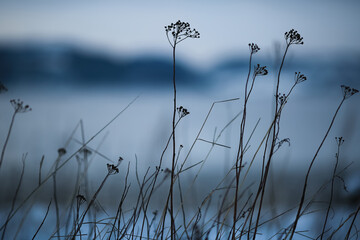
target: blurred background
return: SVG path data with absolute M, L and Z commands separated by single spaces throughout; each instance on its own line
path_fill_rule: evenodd
M 302 183 L 306 169 L 325 133 L 342 95 L 340 85 L 344 84 L 359 89 L 360 61 L 360 14 L 360 2 L 356 1 L 225 1 L 128 1 L 94 1 L 0 0 L 0 80 L 9 91 L 0 94 L 0 145 L 3 146 L 13 113 L 9 100 L 19 98 L 32 108 L 31 112 L 17 115 L 9 141 L 0 175 L 1 185 L 0 207 L 5 208 L 13 195 L 2 194 L 13 190 L 9 179 L 17 179 L 20 172 L 22 155 L 27 152 L 28 179 L 36 179 L 40 161 L 44 155 L 44 169 L 50 169 L 58 154 L 57 149 L 66 146 L 68 157 L 79 148 L 83 139 L 88 140 L 131 101 L 138 96 L 137 100 L 111 125 L 89 144 L 89 148 L 99 150 L 88 172 L 94 187 L 106 172 L 106 163 L 121 156 L 135 166 L 136 159 L 140 164 L 140 172 L 157 164 L 171 131 L 172 105 L 172 64 L 171 47 L 166 38 L 164 26 L 179 20 L 188 22 L 200 32 L 200 39 L 188 39 L 177 46 L 177 69 L 178 103 L 190 110 L 190 115 L 183 119 L 178 128 L 177 141 L 183 145 L 183 157 L 190 148 L 213 101 L 237 98 L 241 100 L 219 104 L 214 108 L 199 138 L 210 141 L 241 111 L 244 83 L 247 75 L 249 52 L 248 43 L 257 43 L 261 49 L 254 57 L 253 64 L 267 65 L 269 75 L 257 79 L 249 105 L 247 138 L 259 118 L 259 124 L 250 143 L 249 156 L 255 151 L 270 123 L 275 80 L 281 58 L 285 49 L 284 33 L 294 27 L 304 38 L 304 45 L 290 46 L 281 79 L 280 92 L 287 93 L 294 80 L 294 72 L 302 71 L 308 80 L 296 87 L 284 111 L 280 133 L 281 138 L 289 138 L 291 145 L 286 144 L 278 151 L 273 167 L 275 182 L 286 179 L 290 183 L 279 192 L 278 202 L 285 202 L 292 196 L 287 192 L 296 184 Z M 335 137 L 344 137 L 345 141 L 341 151 L 340 170 L 352 163 L 344 176 L 349 192 L 339 192 L 340 203 L 352 197 L 359 199 L 360 183 L 360 130 L 360 96 L 355 96 L 345 102 L 315 165 L 312 181 L 314 190 L 331 176 L 337 149 Z M 236 118 L 224 131 L 218 142 L 231 148 L 215 147 L 204 166 L 198 187 L 207 193 L 231 167 L 237 149 L 240 118 Z M 212 145 L 198 140 L 189 158 L 189 166 L 204 159 Z M 58 182 L 65 190 L 68 183 L 76 175 L 76 159 L 63 169 L 67 178 Z M 262 163 L 259 157 L 251 173 L 255 180 Z M 103 201 L 110 205 L 115 203 L 104 197 Z M 83 131 L 78 126 L 80 119 L 83 124 Z M 165 161 L 165 167 L 170 167 L 170 161 Z M 199 170 L 194 167 L 192 175 Z

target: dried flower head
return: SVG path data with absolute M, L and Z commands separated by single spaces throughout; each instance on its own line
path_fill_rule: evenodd
M 79 206 L 85 202 L 86 202 L 86 199 L 83 195 L 79 194 L 76 196 L 77 202 Z
M 0 93 L 8 91 L 8 90 L 0 81 Z
M 190 113 L 187 109 L 182 106 L 181 106 L 177 108 L 177 112 L 178 112 L 180 118 L 184 117 Z
M 66 154 L 66 149 L 64 148 L 60 148 L 59 147 L 58 152 L 59 157 L 60 157 Z
M 295 72 L 295 79 L 294 77 L 295 81 L 295 84 L 298 84 L 307 80 L 306 76 L 303 74 L 300 73 L 302 72 Z
M 195 28 L 193 29 L 190 28 L 190 24 L 187 22 L 183 22 L 179 20 L 175 23 L 171 23 L 170 25 L 166 26 L 165 25 L 165 29 L 168 40 L 172 47 L 173 47 L 180 42 L 188 38 L 200 38 L 200 34 Z M 169 37 L 170 33 L 172 35 Z M 172 39 L 169 38 L 173 37 L 172 38 Z
M 113 175 L 119 173 L 119 171 L 118 167 L 112 164 L 107 164 L 108 173 L 109 175 Z
M 278 96 L 278 103 L 281 107 L 285 102 L 286 104 L 287 98 L 285 94 L 284 94 L 279 93 Z
M 343 91 L 343 95 L 344 99 L 346 99 L 350 97 L 359 92 L 360 91 L 354 88 L 348 87 L 350 86 L 341 85 L 342 91 Z
M 14 109 L 16 113 L 23 113 L 33 110 L 28 106 L 30 105 L 24 105 L 23 101 L 19 100 L 21 99 L 14 100 L 16 99 L 12 99 L 11 101 L 10 99 L 10 102 Z
M 335 139 L 337 143 L 338 146 L 341 146 L 344 142 L 344 141 L 343 137 L 335 137 Z
M 268 69 L 267 71 L 266 66 L 260 66 L 258 63 L 256 67 L 255 65 L 255 69 L 254 72 L 255 76 L 261 75 L 259 76 L 264 76 L 268 74 Z
M 295 44 L 301 44 L 305 43 L 303 41 L 303 37 L 301 37 L 301 36 L 296 30 L 292 29 L 290 31 L 285 33 L 285 39 L 288 45 Z
M 251 54 L 253 54 L 259 51 L 260 49 L 257 44 L 251 43 L 247 44 L 249 45 L 249 47 Z

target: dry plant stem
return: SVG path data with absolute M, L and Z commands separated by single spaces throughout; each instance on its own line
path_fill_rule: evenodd
M 345 240 L 348 240 L 350 236 L 350 234 L 355 222 L 355 220 L 360 210 L 360 204 L 354 215 L 354 217 L 350 225 L 349 229 L 345 238 Z
M 111 174 L 109 173 L 108 173 L 93 196 L 86 209 L 83 214 L 82 213 L 81 219 L 71 239 L 74 240 L 76 239 L 76 236 L 77 234 L 80 230 L 86 215 L 89 210 L 94 203 L 100 191 L 103 187 L 106 181 Z
M 181 207 L 183 218 L 184 230 L 186 234 L 187 239 L 191 239 L 187 230 L 186 223 L 186 216 L 184 207 L 184 203 L 183 198 L 181 186 L 180 175 L 178 177 L 178 183 L 179 193 L 180 197 Z
M 305 200 L 305 202 L 307 202 L 306 206 L 305 206 L 300 215 L 301 216 L 305 215 L 305 213 L 311 206 L 315 201 L 316 198 L 326 187 L 328 185 L 331 183 L 331 179 L 330 179 L 321 186 L 319 188 L 313 195 L 313 196 Z M 281 238 L 283 239 L 287 239 L 291 232 L 290 231 L 293 225 L 293 223 L 291 223 L 285 230 L 283 234 L 286 236 Z M 338 176 L 345 172 L 353 163 L 350 163 L 339 171 L 337 175 Z M 299 207 L 297 206 L 293 207 L 295 208 L 289 209 L 292 210 Z M 287 229 L 289 229 L 289 232 L 286 232 Z M 317 239 L 321 236 L 319 234 L 319 237 L 315 239 Z M 352 216 L 351 214 L 349 218 Z M 345 222 L 349 220 L 347 218 L 347 220 Z M 328 239 L 330 239 L 329 237 Z
M 320 238 L 322 240 L 324 235 L 328 218 L 332 203 L 333 197 L 334 187 L 334 183 L 336 175 L 336 172 L 339 160 L 340 148 L 340 144 L 338 144 L 336 157 L 336 161 L 334 169 L 333 174 L 331 181 L 331 186 L 330 199 L 327 210 L 325 218 L 323 227 Z
M 349 221 L 354 214 L 354 216 L 353 221 L 354 221 L 360 209 L 360 205 L 357 210 L 358 211 L 356 211 L 352 213 L 340 224 L 338 228 L 334 230 L 328 239 L 329 240 L 331 240 L 336 233 L 345 225 L 345 223 Z M 350 231 L 353 225 L 353 223 L 350 225 L 350 229 L 349 229 Z
M 181 166 L 179 173 L 183 171 L 183 167 L 185 162 L 188 158 L 197 140 L 201 140 L 200 139 L 199 137 L 206 122 L 212 110 L 216 103 L 219 103 L 231 101 L 238 100 L 238 98 L 234 99 L 232 99 L 221 101 L 213 102 L 203 123 L 201 128 L 191 147 L 185 158 L 184 162 Z M 185 194 L 187 194 L 189 193 L 205 163 L 210 155 L 211 152 L 214 147 L 215 144 L 212 144 L 212 145 L 201 165 L 199 169 L 187 190 Z M 215 143 L 218 141 L 224 131 L 240 114 L 239 112 L 220 132 L 215 141 Z M 259 119 L 252 133 L 254 132 L 260 120 L 261 119 Z M 252 135 L 253 134 L 251 134 L 250 139 Z M 228 172 L 227 176 L 229 174 Z
M 57 196 L 56 175 L 57 171 L 55 170 L 53 176 L 53 194 L 55 206 L 56 214 L 56 232 L 58 240 L 60 240 L 60 218 L 58 202 Z M 58 167 L 58 165 L 60 160 L 60 156 L 58 156 L 57 160 L 56 158 L 56 162 L 55 169 L 57 169 Z
M 11 121 L 8 132 L 3 148 L 1 153 L 0 164 L 0 170 L 1 168 L 4 157 L 5 152 L 10 136 L 14 122 L 16 114 L 17 114 L 17 110 L 16 112 L 15 110 L 12 116 Z
M 336 111 L 328 128 L 325 135 L 318 148 L 313 158 L 307 171 L 304 183 L 301 199 L 299 205 L 299 206 L 295 220 L 291 231 L 290 240 L 293 239 L 294 234 L 296 230 L 297 224 L 300 217 L 301 210 L 303 206 L 305 198 L 308 181 L 309 175 L 316 158 L 329 133 L 332 127 L 336 117 L 345 99 L 345 97 L 343 97 Z
M 259 186 L 259 189 L 261 189 L 261 194 L 259 207 L 254 232 L 253 239 L 255 240 L 257 231 L 257 226 L 259 222 L 262 206 L 264 196 L 265 188 L 271 160 L 274 152 L 274 148 L 275 146 L 278 133 L 277 125 L 276 122 L 279 121 L 280 115 L 278 101 L 279 103 L 279 92 L 280 78 L 282 70 L 285 60 L 290 44 L 287 44 L 284 54 L 282 59 L 277 77 L 277 80 L 275 96 L 275 108 L 274 119 L 275 123 L 273 126 L 273 131 L 270 150 L 266 168 L 265 169 L 264 177 L 263 178 Z M 255 208 L 256 201 L 255 199 L 253 208 L 254 206 Z M 295 84 L 292 88 L 289 93 L 290 94 Z M 250 226 L 251 224 L 251 219 L 249 225 Z M 266 149 L 263 151 L 266 152 Z M 251 209 L 254 211 L 254 208 Z
M 235 238 L 235 233 L 237 218 L 237 206 L 238 198 L 239 184 L 240 174 L 243 162 L 244 150 L 244 146 L 243 141 L 245 128 L 246 118 L 246 110 L 248 98 L 248 93 L 247 91 L 249 79 L 251 71 L 251 67 L 252 59 L 253 52 L 251 51 L 249 59 L 249 68 L 246 83 L 245 85 L 244 102 L 243 114 L 240 129 L 240 137 L 238 150 L 237 152 L 235 169 L 236 175 L 236 185 L 235 194 L 233 219 L 232 234 L 232 239 L 234 240 Z M 253 84 L 255 79 L 254 77 L 253 82 Z
M 81 174 L 81 159 L 77 157 L 76 158 L 78 166 L 78 167 L 75 184 L 74 191 L 70 198 L 69 205 L 65 210 L 63 215 L 67 214 L 67 218 L 65 226 L 65 233 L 68 233 L 68 229 L 70 224 L 70 219 L 72 215 L 73 205 L 74 207 L 74 202 L 79 191 L 79 185 L 85 175 L 86 174 Z M 88 164 L 84 167 L 84 172 L 88 170 L 88 168 L 96 156 L 97 155 L 101 156 L 102 157 L 110 162 L 114 163 L 114 161 L 113 161 L 102 154 L 99 151 L 100 148 L 108 134 L 107 132 L 101 140 L 98 146 L 94 149 L 87 147 L 87 149 L 89 149 L 94 153 Z M 73 137 L 77 129 L 81 124 L 82 121 L 79 121 L 78 125 L 76 126 L 69 139 L 66 143 L 64 147 L 66 150 L 66 148 L 69 144 L 70 140 L 75 140 L 75 142 L 80 143 L 82 147 L 83 146 L 83 142 L 78 141 L 75 139 Z M 68 213 L 66 213 L 66 212 L 68 208 Z M 64 216 L 61 217 L 64 218 Z
M 112 119 L 103 127 L 96 133 L 81 147 L 70 156 L 61 164 L 59 166 L 56 170 L 57 171 L 67 164 L 74 156 L 78 153 L 105 129 L 112 123 L 124 112 L 140 97 L 138 96 L 135 98 L 123 109 Z M 41 185 L 38 186 L 32 190 L 18 207 L 14 210 L 9 219 L 9 220 L 4 223 L 0 228 L 2 231 L 5 225 L 24 205 L 41 187 L 41 186 L 49 180 L 53 176 L 54 172 L 52 172 L 42 181 Z
M 90 199 L 90 195 L 89 191 L 90 191 L 89 181 L 88 174 L 89 163 L 88 158 L 88 150 L 87 148 L 83 148 L 81 152 L 82 152 L 83 157 L 82 159 L 84 163 L 84 169 L 82 178 L 84 182 L 83 181 L 84 186 L 85 194 L 86 199 Z M 84 124 L 82 119 L 80 119 L 80 124 L 81 140 L 82 140 L 81 144 L 84 145 L 86 141 L 85 139 L 85 135 Z M 90 239 L 92 236 L 93 230 L 92 232 L 93 226 L 93 225 L 91 222 L 89 226 L 88 238 Z M 89 209 L 88 215 L 90 220 L 91 219 L 93 218 L 93 213 L 92 209 Z
M 81 174 L 81 159 L 77 158 L 77 165 L 78 165 L 76 178 L 74 190 L 73 194 L 71 195 L 68 207 L 65 209 L 64 214 L 65 215 L 67 214 L 67 217 L 65 228 L 65 233 L 68 233 L 68 229 L 70 225 L 70 221 L 72 214 L 74 202 L 79 191 L 79 184 L 82 180 L 83 175 L 85 174 Z M 86 147 L 96 154 L 93 154 L 93 155 L 87 166 L 88 167 L 89 167 L 94 158 L 98 155 L 111 162 L 115 162 L 110 159 L 109 159 L 105 156 L 99 152 L 99 150 L 104 141 L 108 134 L 106 133 L 95 150 L 88 147 Z M 70 140 L 74 140 L 79 143 L 83 146 L 83 143 L 73 138 L 74 135 L 77 129 L 81 124 L 81 120 L 79 122 L 73 131 L 68 140 L 65 144 L 64 147 L 66 149 L 70 142 Z M 87 168 L 84 168 L 84 171 L 87 171 Z M 66 212 L 68 208 L 68 213 L 67 213 Z M 62 218 L 64 217 L 63 215 Z
M 152 185 L 147 201 L 145 209 L 148 209 L 148 206 L 150 202 L 152 196 L 155 191 L 156 187 L 157 180 L 159 173 L 160 170 L 162 166 L 163 158 L 164 155 L 167 149 L 172 138 L 173 132 L 172 132 L 168 139 L 168 140 L 164 149 L 161 155 L 159 165 L 155 173 L 154 180 L 152 184 Z M 182 118 L 179 118 L 175 125 L 175 129 L 176 128 L 181 119 Z
M 45 156 L 43 155 L 40 162 L 39 166 L 39 170 L 38 183 L 40 187 L 42 181 L 41 176 L 42 168 Z
M 130 167 L 130 163 L 129 161 L 126 176 L 125 178 L 124 189 L 122 193 L 121 199 L 118 207 L 116 216 L 115 217 L 114 221 L 112 225 L 112 230 L 111 230 L 109 235 L 108 240 L 110 240 L 113 232 L 114 232 L 115 228 L 116 221 L 118 220 L 118 221 L 120 225 L 120 221 L 122 213 L 122 207 L 128 193 L 130 187 L 131 186 L 127 184 L 128 180 L 129 173 Z
M 173 109 L 172 130 L 172 158 L 171 180 L 170 185 L 170 208 L 171 228 L 171 240 L 175 239 L 174 238 L 175 230 L 175 225 L 173 217 L 173 211 L 174 213 L 173 204 L 173 188 L 174 182 L 175 162 L 176 145 L 175 138 L 175 127 L 176 107 L 176 91 L 175 70 L 175 58 L 176 42 L 174 42 L 173 49 L 173 88 L 174 92 Z
M 264 192 L 267 178 L 270 167 L 270 162 L 271 158 L 270 157 L 265 167 L 264 175 L 265 176 L 261 176 L 259 187 L 252 206 L 250 211 L 249 212 L 250 217 L 251 218 L 247 218 L 245 223 L 243 224 L 246 224 L 247 220 L 250 219 L 250 221 L 248 227 L 249 228 L 248 233 L 248 237 L 250 240 L 250 234 L 251 224 L 257 201 L 260 196 L 260 194 L 262 194 L 260 199 L 261 201 L 259 206 L 259 210 L 256 223 L 254 230 L 256 230 L 256 231 L 253 231 L 256 233 L 257 225 L 258 227 L 260 217 L 262 202 Z M 261 142 L 260 145 L 257 150 L 252 159 L 249 167 L 247 171 L 243 180 L 244 181 L 253 162 L 257 153 L 265 140 L 266 138 L 266 144 L 268 140 L 270 135 L 270 131 L 274 128 L 275 128 L 277 120 L 280 116 L 284 107 L 287 102 L 286 100 L 280 107 L 280 108 L 274 118 L 271 125 L 268 130 Z M 293 90 L 297 84 L 295 82 L 291 88 L 287 95 L 285 99 L 288 99 L 291 94 Z M 265 146 L 264 155 L 265 156 L 266 151 L 266 147 Z
M 34 240 L 36 236 L 40 230 L 44 223 L 48 215 L 50 207 L 52 201 L 50 200 L 49 204 L 48 205 L 46 213 L 41 223 L 33 237 L 32 240 Z
M 79 190 L 79 186 L 81 170 L 81 164 L 80 160 L 77 160 L 78 165 L 76 178 L 74 191 L 71 198 L 70 203 L 68 209 L 69 207 L 69 209 L 66 222 L 65 229 L 65 233 L 68 233 L 68 229 L 70 225 L 70 219 L 72 215 L 73 208 L 74 202 L 76 199 L 76 195 L 78 194 Z
M 230 99 L 218 101 L 213 102 L 206 116 L 204 121 L 203 121 L 202 125 L 189 150 L 183 162 L 180 167 L 180 172 L 182 171 L 184 166 L 188 159 L 202 131 L 211 113 L 213 108 L 214 108 L 215 104 L 222 103 L 239 100 L 239 98 L 232 98 L 234 99 Z
M 200 207 L 201 208 L 204 206 L 207 201 L 211 201 L 212 194 L 216 191 L 219 190 L 219 186 L 223 183 L 226 177 L 229 176 L 232 170 L 230 170 L 226 175 L 214 189 L 203 201 Z M 214 144 L 213 144 L 210 149 L 205 158 L 205 160 L 203 160 L 199 170 L 198 171 L 187 190 L 186 194 L 189 192 L 192 186 L 195 182 L 204 164 L 208 158 L 214 146 Z M 194 145 L 199 138 L 200 133 L 206 122 L 216 102 L 217 103 L 238 100 L 238 98 L 234 99 L 232 99 L 223 101 L 215 102 L 213 103 L 201 128 L 196 139 L 194 141 L 192 146 L 195 146 Z M 216 143 L 226 128 L 241 114 L 239 113 L 228 123 L 227 123 L 225 127 L 221 130 L 219 134 L 215 140 Z M 257 126 L 260 120 L 259 118 L 246 144 L 247 145 Z M 226 196 L 229 194 L 230 186 L 226 188 L 226 193 L 224 197 L 224 201 Z M 192 218 L 188 224 L 187 227 L 188 228 L 196 216 L 196 215 L 192 217 Z M 188 153 L 187 157 L 189 156 L 191 149 Z M 235 177 L 230 184 L 231 185 L 235 179 Z M 234 165 L 235 166 L 230 169 L 232 169 L 236 166 Z M 180 174 L 180 169 L 179 172 Z M 180 238 L 182 237 L 181 235 Z
M 234 98 L 236 99 L 231 99 L 222 101 L 214 102 L 211 107 L 204 121 L 200 130 L 187 155 L 185 159 L 186 160 L 190 154 L 191 150 L 194 146 L 201 133 L 204 126 L 215 104 L 218 103 L 226 102 L 231 101 L 238 100 L 238 98 Z M 214 190 L 211 191 L 206 197 L 202 203 L 201 207 L 209 200 L 215 191 L 219 190 L 220 185 L 225 181 L 226 177 L 228 177 L 232 171 L 232 170 L 235 166 L 235 163 L 234 166 L 229 170 L 224 178 L 217 185 Z M 273 121 L 266 133 L 258 147 L 257 150 L 252 159 L 249 168 L 250 168 L 257 154 L 266 138 L 273 126 L 274 122 Z M 259 118 L 245 146 L 248 144 L 260 120 Z M 241 188 L 248 173 L 249 169 L 248 169 L 245 175 L 241 184 L 240 183 L 240 188 Z M 230 208 L 229 208 L 226 213 L 224 218 L 226 218 L 230 212 Z M 189 221 L 188 226 L 190 226 L 190 225 L 196 216 L 192 216 L 194 217 Z M 222 228 L 223 227 L 224 221 L 221 227 Z M 279 111 L 283 110 L 281 108 Z M 236 179 L 234 178 L 233 182 Z
M 25 162 L 27 155 L 28 154 L 24 154 L 22 158 L 22 169 L 20 177 L 19 182 L 15 191 L 15 193 L 12 202 L 11 208 L 8 214 L 6 222 L 3 230 L 1 239 L 4 240 L 5 238 L 5 234 L 7 226 L 8 223 L 13 210 L 14 210 L 15 204 L 20 188 L 22 184 L 24 174 L 25 170 Z
M 14 238 L 14 240 L 16 240 L 23 226 L 25 221 L 31 210 L 34 204 L 34 200 L 31 204 L 28 204 L 31 206 L 27 207 L 27 208 L 24 212 L 24 214 L 23 214 L 19 224 L 18 225 Z
M 69 207 L 69 209 L 66 222 L 65 229 L 65 233 L 68 233 L 68 231 L 70 224 L 70 219 L 72 214 L 74 203 L 76 199 L 76 195 L 78 194 L 79 190 L 79 186 L 81 170 L 81 162 L 78 158 L 77 161 L 77 165 L 78 165 L 76 177 L 74 191 L 71 197 L 70 203 L 68 209 Z
M 272 128 L 275 123 L 275 120 L 273 120 L 273 121 L 269 127 L 267 131 L 261 141 L 253 156 L 251 160 L 248 168 L 244 176 L 239 188 L 241 188 L 244 183 L 247 176 L 252 165 L 254 161 L 256 156 L 264 142 L 268 135 L 269 135 Z M 279 112 L 281 112 L 285 104 L 284 105 L 283 104 L 279 110 Z M 227 173 L 226 177 L 227 176 L 229 175 L 231 170 Z M 229 214 L 229 212 L 228 210 L 225 217 Z M 224 179 L 219 183 L 221 184 L 224 180 Z M 214 191 L 211 192 L 211 193 L 212 194 Z M 288 94 L 287 98 L 289 96 Z M 249 214 L 251 214 L 250 212 Z M 234 166 L 235 168 L 235 165 Z
M 141 214 L 141 211 L 145 212 L 144 213 L 143 221 L 147 220 L 146 211 L 144 211 L 145 199 L 147 192 L 150 188 L 150 186 L 146 188 L 145 190 L 145 187 L 148 181 L 153 178 L 153 177 L 156 173 L 156 172 L 153 174 L 148 178 L 147 177 L 150 169 L 149 167 L 144 175 L 142 182 L 140 182 L 137 165 L 137 157 L 136 160 L 136 178 L 139 186 L 139 190 L 140 192 L 138 196 L 137 203 L 134 211 L 133 226 L 131 234 L 135 234 L 135 228 L 138 220 Z M 144 221 L 142 224 L 142 228 L 141 232 L 143 231 Z M 139 209 L 138 211 L 137 213 L 137 209 Z M 137 206 L 141 205 L 140 206 L 140 207 Z

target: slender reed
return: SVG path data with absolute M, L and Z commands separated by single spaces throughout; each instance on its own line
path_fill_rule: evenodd
M 138 96 L 135 98 L 124 108 L 114 117 L 104 126 L 97 132 L 81 147 L 65 160 L 64 159 L 63 163 L 58 166 L 57 171 L 63 167 L 75 156 L 87 145 L 102 132 L 112 123 L 124 112 L 140 97 Z M 12 213 L 9 220 L 13 217 L 36 192 L 53 176 L 54 172 L 52 172 L 40 183 L 42 184 L 38 186 L 32 190 Z M 5 222 L 0 228 L 1 231 L 4 228 Z
M 358 90 L 344 85 L 341 86 L 343 93 L 343 97 L 341 101 L 334 114 L 330 124 L 326 132 L 324 137 L 321 142 L 309 166 L 306 174 L 303 188 L 298 210 L 295 219 L 290 236 L 290 240 L 292 239 L 296 230 L 297 225 L 304 202 L 307 188 L 308 180 L 310 173 L 310 172 L 319 152 L 323 145 L 332 127 L 336 117 L 339 111 L 345 100 L 357 93 L 359 92 Z
M 55 167 L 55 171 L 53 175 L 53 196 L 55 205 L 56 215 L 56 229 L 57 239 L 60 240 L 60 217 L 58 201 L 57 192 L 57 184 L 56 179 L 57 169 L 61 158 L 66 152 L 66 150 L 62 148 L 61 147 L 58 151 L 58 156 L 56 160 Z
M 40 225 L 32 238 L 32 240 L 34 240 L 36 237 L 38 233 L 42 227 L 48 215 L 52 200 L 51 199 L 48 205 L 46 213 Z
M 165 27 L 166 35 L 169 42 L 172 48 L 173 70 L 173 106 L 172 129 L 172 167 L 171 171 L 170 194 L 170 207 L 171 229 L 171 239 L 174 239 L 175 230 L 173 202 L 174 202 L 173 195 L 174 176 L 175 168 L 176 143 L 175 129 L 176 119 L 177 102 L 176 93 L 176 80 L 175 76 L 176 64 L 175 59 L 176 47 L 179 43 L 188 38 L 199 38 L 200 36 L 199 32 L 195 29 L 191 29 L 189 23 L 178 20 L 176 23 L 172 23 Z
M 4 240 L 5 238 L 5 234 L 8 223 L 11 215 L 14 209 L 15 205 L 20 189 L 21 186 L 23 181 L 23 178 L 25 170 L 25 162 L 27 155 L 28 154 L 24 154 L 22 157 L 22 168 L 20 177 L 19 182 L 15 191 L 15 193 L 12 202 L 10 210 L 8 214 L 2 234 L 1 240 Z
M 9 101 L 14 109 L 14 112 L 12 116 L 11 121 L 9 128 L 8 133 L 6 137 L 5 142 L 2 149 L 0 160 L 0 170 L 2 165 L 5 153 L 6 148 L 10 137 L 13 126 L 15 120 L 15 116 L 19 113 L 24 113 L 28 112 L 32 110 L 29 106 L 30 105 L 24 105 L 23 101 L 22 101 L 19 99 L 13 99 Z
M 344 143 L 344 141 L 343 137 L 337 137 L 335 138 L 337 145 L 337 152 L 335 156 L 336 157 L 336 161 L 331 182 L 330 199 L 326 213 L 325 219 L 320 238 L 322 240 L 325 232 L 327 222 L 331 207 L 333 198 L 334 187 L 334 183 L 336 175 L 337 168 L 339 161 L 340 150 L 340 146 Z
M 252 58 L 253 54 L 257 53 L 260 49 L 257 44 L 251 43 L 249 45 L 250 51 L 249 64 L 249 68 L 247 77 L 245 85 L 244 100 L 243 112 L 242 119 L 240 127 L 240 137 L 238 149 L 236 158 L 235 162 L 236 182 L 234 206 L 233 219 L 232 235 L 232 239 L 235 239 L 235 233 L 237 218 L 237 207 L 239 187 L 239 183 L 241 170 L 243 166 L 244 148 L 244 137 L 246 121 L 247 105 L 248 101 L 254 85 L 255 79 L 258 76 L 262 76 L 267 75 L 268 71 L 267 71 L 266 67 L 262 67 L 258 64 L 255 68 L 252 80 L 250 89 L 248 90 L 249 79 L 251 74 Z
M 285 50 L 279 69 L 277 76 L 277 79 L 275 95 L 275 104 L 274 119 L 273 117 L 275 123 L 272 128 L 272 138 L 270 142 L 270 149 L 267 162 L 264 173 L 261 177 L 261 180 L 259 185 L 259 189 L 252 208 L 251 215 L 253 214 L 258 196 L 261 193 L 260 201 L 257 216 L 253 237 L 254 240 L 255 240 L 257 232 L 257 226 L 259 223 L 264 196 L 266 184 L 271 162 L 274 152 L 277 139 L 278 141 L 279 127 L 280 117 L 281 111 L 278 110 L 282 108 L 281 107 L 287 100 L 286 96 L 279 94 L 280 80 L 281 74 L 289 47 L 294 44 L 303 44 L 303 38 L 298 32 L 293 29 L 289 30 L 291 31 L 285 33 L 284 36 L 286 42 L 286 46 Z M 267 140 L 266 145 L 264 151 L 265 156 L 267 149 Z M 251 222 L 252 216 L 249 223 L 249 227 L 251 226 Z M 297 84 L 297 80 L 293 86 L 293 87 Z M 289 93 L 294 89 L 292 88 Z M 268 139 L 270 136 L 268 134 Z
M 348 240 L 350 236 L 352 228 L 354 227 L 355 220 L 360 210 L 360 204 L 359 206 L 356 211 L 355 210 L 354 216 L 349 228 L 345 238 L 345 240 Z
M 347 235 L 350 234 L 350 232 L 353 226 L 358 213 L 359 213 L 360 209 L 360 204 L 359 206 L 355 212 L 350 213 L 348 217 L 344 220 L 342 222 L 332 233 L 328 239 L 331 240 L 336 233 L 343 227 L 346 223 L 347 222 L 353 217 L 353 219 L 350 225 Z M 347 236 L 344 238 L 347 239 L 345 238 L 349 236 Z
M 74 240 L 75 240 L 77 234 L 80 230 L 87 213 L 88 213 L 89 210 L 94 203 L 97 197 L 97 196 L 103 187 L 109 176 L 112 175 L 119 173 L 118 165 L 121 163 L 122 157 L 120 161 L 120 158 L 119 161 L 117 165 L 109 164 L 107 164 L 108 173 L 107 174 L 100 185 L 96 192 L 95 192 L 86 209 L 82 215 L 77 227 L 76 228 L 71 239 Z

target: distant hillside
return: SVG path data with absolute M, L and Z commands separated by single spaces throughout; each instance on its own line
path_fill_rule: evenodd
M 111 87 L 115 86 L 132 87 L 153 87 L 158 88 L 171 87 L 172 71 L 171 56 L 166 57 L 157 55 L 147 55 L 129 58 L 116 57 L 64 44 L 41 43 L 24 43 L 22 44 L 0 45 L 0 81 L 9 87 L 15 86 L 34 87 L 43 86 L 45 87 L 55 85 L 81 87 Z M 351 84 L 359 89 L 360 63 L 360 54 L 353 53 L 331 54 L 324 55 L 315 53 L 311 56 L 301 56 L 288 54 L 283 72 L 292 74 L 296 71 L 300 71 L 307 75 L 312 81 L 311 88 L 316 87 L 345 84 Z M 242 56 L 228 57 L 224 59 L 220 59 L 217 65 L 209 67 L 205 72 L 191 67 L 178 59 L 176 71 L 178 84 L 185 87 L 199 88 L 216 86 L 216 81 L 224 81 L 217 77 L 229 72 L 228 76 L 237 76 L 232 74 L 248 72 L 248 56 Z M 253 65 L 258 63 L 268 66 L 269 74 L 276 74 L 278 69 L 276 62 L 270 55 L 265 57 L 260 53 L 254 57 Z M 236 77 L 233 81 L 239 81 Z
M 28 86 L 42 84 L 71 84 L 77 86 L 86 86 L 88 87 L 120 85 L 128 86 L 135 85 L 140 85 L 160 87 L 171 83 L 172 75 L 172 62 L 164 57 L 154 56 L 147 56 L 129 59 L 116 59 L 105 54 L 94 53 L 63 45 L 48 45 L 33 44 L 29 45 L 24 45 L 0 46 L 0 80 L 7 85 L 15 85 L 24 84 Z M 178 61 L 176 70 L 178 84 L 195 86 L 203 80 L 201 74 L 179 62 Z

